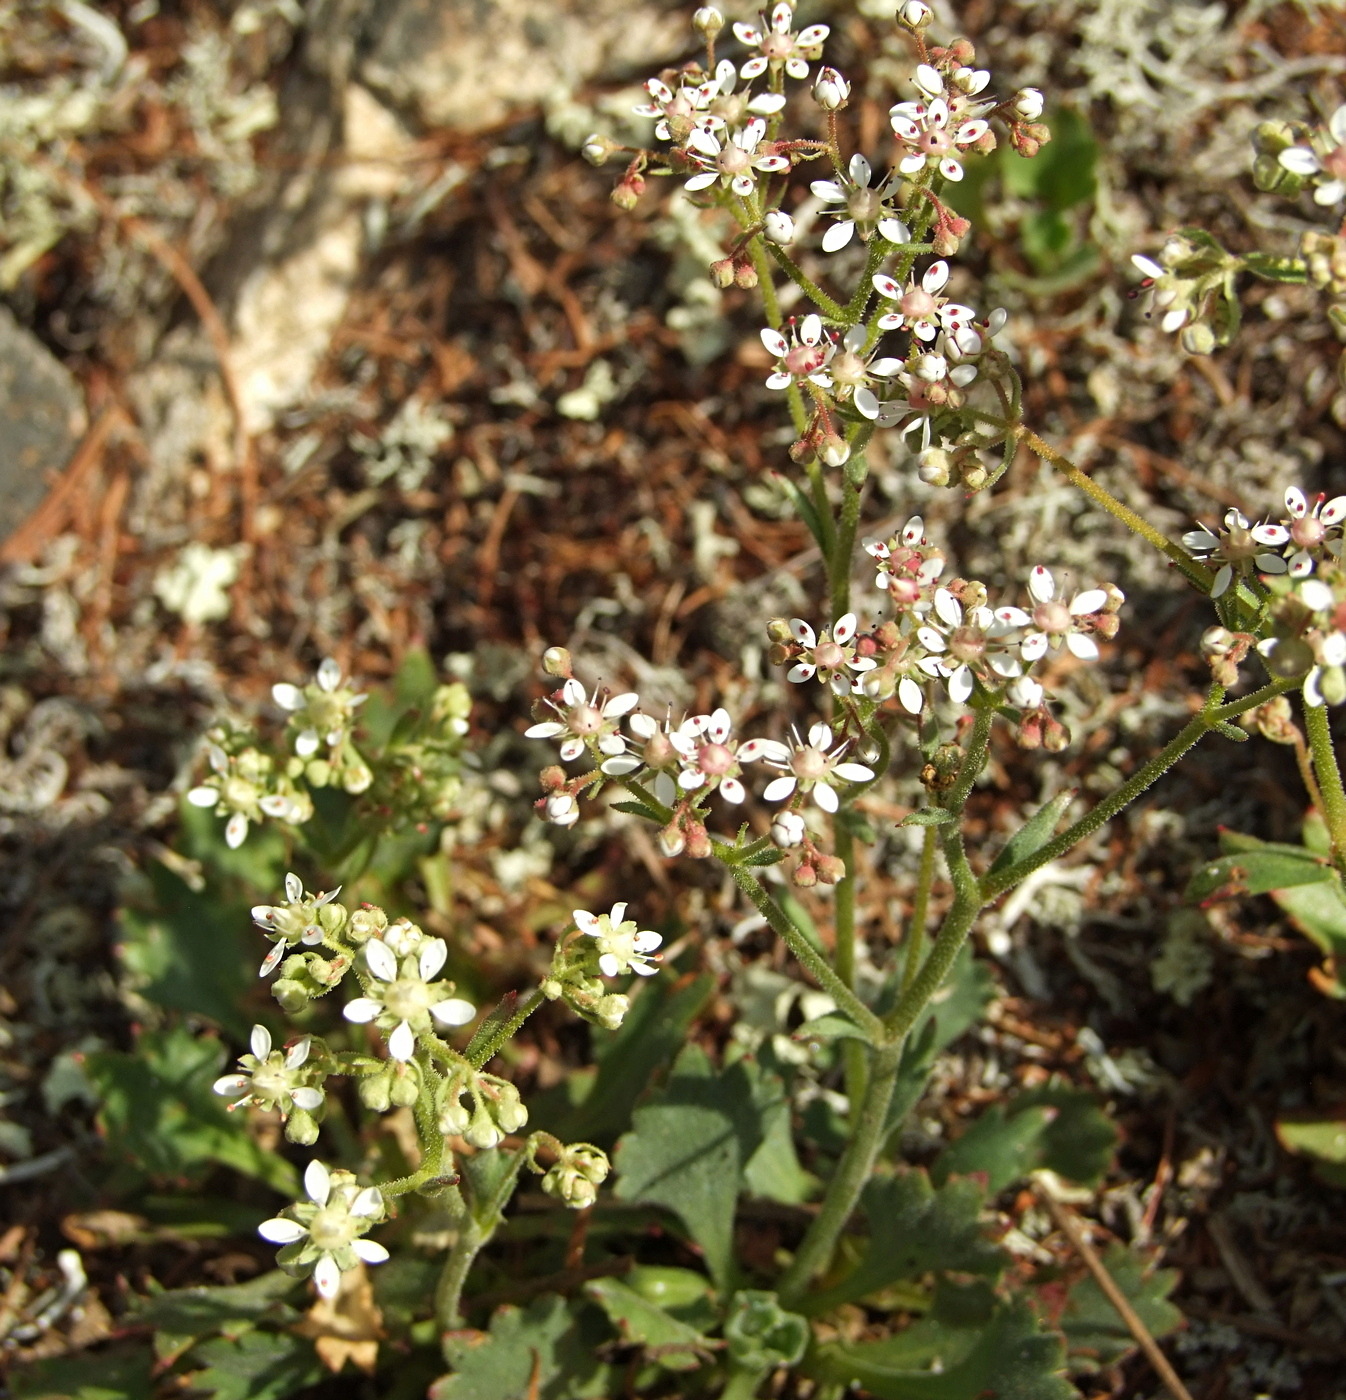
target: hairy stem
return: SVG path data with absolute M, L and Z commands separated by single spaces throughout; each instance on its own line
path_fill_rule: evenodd
M 514 1036 L 528 1018 L 542 1003 L 545 998 L 540 988 L 535 990 L 519 1004 L 510 1018 L 492 1031 L 489 1037 L 480 1044 L 472 1044 L 470 1062 L 474 1069 L 481 1069 L 499 1050 L 509 1040 Z
M 484 1234 L 460 1193 L 456 1193 L 458 1208 L 451 1212 L 451 1223 L 457 1232 L 455 1240 L 449 1251 L 435 1288 L 435 1314 L 440 1328 L 445 1330 L 462 1326 L 461 1298 L 467 1276 L 476 1257 L 485 1242 Z
M 1346 873 L 1346 793 L 1331 734 L 1330 721 L 1326 706 L 1311 706 L 1304 702 L 1303 708 L 1307 737 L 1321 800 L 1321 811 L 1328 830 L 1334 863 L 1339 871 Z
M 774 243 L 766 243 L 770 255 L 786 274 L 814 304 L 822 314 L 833 320 L 843 321 L 847 310 L 823 291 L 800 269 L 783 249 Z
M 872 1057 L 868 1084 L 851 1137 L 826 1190 L 820 1211 L 811 1223 L 791 1263 L 779 1281 L 777 1291 L 782 1307 L 793 1308 L 803 1299 L 813 1278 L 828 1265 L 838 1240 L 870 1176 L 887 1136 L 887 1119 L 901 1058 L 901 1044 L 893 1043 L 878 1048 Z
M 821 987 L 831 995 L 841 1009 L 865 1031 L 868 1037 L 876 1038 L 882 1034 L 882 1024 L 878 1017 L 862 1002 L 838 975 L 812 943 L 793 923 L 765 889 L 751 870 L 741 865 L 732 865 L 731 872 L 734 880 L 767 920 L 771 928 L 785 942 L 801 965 L 813 975 Z
M 1022 424 L 1013 427 L 1013 435 L 1094 501 L 1176 564 L 1187 576 L 1208 594 L 1213 582 L 1213 574 L 1184 551 L 1085 473 L 1080 468 Z
M 906 953 L 901 990 L 904 995 L 915 979 L 923 959 L 930 892 L 933 881 L 938 847 L 938 829 L 932 826 L 924 829 L 921 859 L 908 927 Z
M 833 823 L 835 855 L 843 862 L 846 874 L 836 885 L 834 903 L 835 971 L 848 988 L 855 990 L 855 909 L 854 836 L 843 820 Z M 848 1038 L 843 1047 L 846 1092 L 854 1114 L 863 1096 L 866 1070 L 865 1046 Z

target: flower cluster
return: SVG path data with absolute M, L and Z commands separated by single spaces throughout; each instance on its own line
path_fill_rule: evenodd
M 279 770 L 273 759 L 250 745 L 238 743 L 238 736 L 216 729 L 208 738 L 205 751 L 211 772 L 186 794 L 189 804 L 227 816 L 225 839 L 231 850 L 240 847 L 246 839 L 250 825 L 268 816 L 297 825 L 308 821 L 313 812 L 312 802 L 307 793 L 297 787 L 287 773 Z
M 353 1174 L 342 1170 L 332 1171 L 315 1159 L 305 1171 L 304 1184 L 308 1199 L 288 1207 L 278 1216 L 263 1222 L 257 1229 L 263 1239 L 283 1246 L 276 1259 L 279 1267 L 298 1278 L 311 1274 L 321 1296 L 333 1299 L 340 1288 L 340 1275 L 360 1264 L 377 1264 L 388 1260 L 388 1251 L 378 1243 L 362 1237 L 385 1216 L 382 1194 L 374 1187 L 360 1188 Z
M 271 687 L 274 701 L 289 714 L 294 753 L 304 762 L 304 774 L 313 787 L 336 785 L 355 795 L 366 790 L 372 781 L 372 772 L 352 743 L 352 734 L 358 709 L 368 698 L 367 694 L 355 692 L 344 684 L 340 666 L 329 657 L 320 663 L 314 681 L 303 688 L 280 682 Z
M 273 1049 L 271 1035 L 263 1025 L 254 1025 L 250 1039 L 251 1053 L 239 1057 L 240 1072 L 219 1077 L 213 1085 L 215 1093 L 233 1100 L 231 1110 L 253 1105 L 265 1110 L 278 1112 L 286 1122 L 287 1140 L 309 1146 L 317 1139 L 318 1115 L 324 1106 L 325 1095 L 321 1085 L 326 1076 L 323 1058 L 312 1056 L 312 1037 L 302 1036 L 283 1051 Z

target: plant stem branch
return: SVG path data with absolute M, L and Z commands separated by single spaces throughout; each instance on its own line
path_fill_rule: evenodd
M 908 927 L 906 954 L 901 989 L 903 995 L 908 991 L 919 970 L 924 954 L 929 898 L 933 881 L 938 845 L 938 829 L 932 826 L 924 829 L 921 859 Z
M 774 243 L 768 243 L 766 247 L 770 255 L 787 275 L 828 319 L 843 321 L 847 310 L 825 293 L 800 269 L 783 249 Z
M 1313 706 L 1303 703 L 1305 727 L 1321 799 L 1321 811 L 1328 830 L 1334 863 L 1339 871 L 1346 872 L 1346 795 L 1331 733 L 1330 720 L 1326 705 Z
M 882 1022 L 854 993 L 838 975 L 812 943 L 793 923 L 769 894 L 751 870 L 741 865 L 732 865 L 730 869 L 735 881 L 766 919 L 773 930 L 787 945 L 796 958 L 815 978 L 821 987 L 831 995 L 840 1009 L 859 1025 L 872 1040 L 883 1034 Z
M 834 903 L 835 971 L 848 988 L 855 990 L 855 907 L 854 836 L 844 821 L 834 821 L 834 853 L 843 862 L 846 874 L 836 885 Z M 846 1092 L 854 1114 L 863 1097 L 866 1068 L 865 1049 L 861 1043 L 848 1039 L 843 1044 Z

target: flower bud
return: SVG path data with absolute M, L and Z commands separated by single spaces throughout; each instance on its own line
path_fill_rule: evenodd
M 680 855 L 684 850 L 686 843 L 683 833 L 678 824 L 674 821 L 660 831 L 657 839 L 661 852 L 667 857 L 671 858 Z
M 851 85 L 836 68 L 829 67 L 821 67 L 816 77 L 813 88 L 813 98 L 824 111 L 836 111 L 847 104 L 851 91 Z
M 1319 676 L 1318 689 L 1327 705 L 1336 706 L 1346 702 L 1346 673 L 1340 665 L 1324 667 Z
M 347 930 L 348 934 L 354 941 L 363 942 L 382 933 L 388 927 L 388 917 L 381 907 L 370 905 L 364 905 L 351 914 Z
M 418 1102 L 420 1087 L 418 1075 L 408 1072 L 410 1066 L 398 1063 L 394 1068 L 391 1080 L 390 1095 L 392 1104 L 399 1107 L 412 1107 Z
M 783 618 L 777 617 L 769 620 L 766 627 L 766 633 L 769 640 L 774 643 L 788 643 L 792 641 L 793 635 L 789 621 Z
M 563 646 L 551 646 L 543 654 L 542 664 L 544 673 L 552 677 L 564 679 L 570 679 L 573 674 L 571 653 Z
M 579 807 L 574 797 L 566 793 L 559 793 L 544 800 L 545 820 L 562 827 L 575 826 L 579 816 Z
M 319 1137 L 319 1126 L 312 1114 L 304 1110 L 296 1108 L 291 1112 L 286 1121 L 284 1135 L 288 1142 L 310 1147 Z
M 565 771 L 558 765 L 548 765 L 539 773 L 539 781 L 544 793 L 553 794 L 564 789 L 568 781 Z
M 926 27 L 931 23 L 933 16 L 929 6 L 918 0 L 907 0 L 899 6 L 896 16 L 897 22 L 913 30 L 918 30 Z
M 769 241 L 778 245 L 787 245 L 792 242 L 795 236 L 795 222 L 792 216 L 780 210 L 772 210 L 765 215 L 763 223 L 763 234 Z
M 372 1076 L 359 1079 L 357 1085 L 358 1095 L 363 1105 L 372 1111 L 381 1113 L 388 1111 L 391 1105 L 391 1070 L 386 1070 Z
M 845 877 L 845 864 L 839 857 L 828 855 L 819 855 L 815 862 L 819 880 L 823 883 L 833 886 Z
M 630 172 L 618 184 L 611 193 L 610 197 L 613 203 L 625 211 L 634 210 L 645 187 L 644 178 L 639 173 Z
M 281 977 L 274 983 L 272 989 L 273 996 L 286 1013 L 292 1015 L 297 1014 L 307 1006 L 310 1000 L 310 994 L 300 981 Z
M 711 263 L 708 270 L 710 278 L 715 286 L 723 290 L 733 285 L 735 272 L 733 260 L 729 258 L 724 258 Z
M 845 439 L 834 433 L 828 433 L 822 439 L 817 449 L 819 458 L 827 465 L 833 467 L 838 467 L 842 465 L 849 459 L 851 450 Z
M 471 1113 L 456 1096 L 442 1106 L 439 1117 L 439 1129 L 446 1136 L 461 1136 L 467 1129 L 471 1121 Z
M 1017 92 L 1012 101 L 1012 112 L 1021 120 L 1028 122 L 1036 122 L 1041 116 L 1044 109 L 1044 97 L 1041 91 L 1032 87 L 1025 87 Z
M 1041 712 L 1033 711 L 1024 717 L 1015 733 L 1016 742 L 1021 748 L 1031 751 L 1039 749 L 1043 742 L 1043 723 L 1045 718 Z
M 697 859 L 705 859 L 711 855 L 713 849 L 711 839 L 704 825 L 698 822 L 688 821 L 685 825 L 686 842 L 685 847 L 687 856 Z
M 619 1028 L 630 1007 L 630 1001 L 627 996 L 620 994 L 610 994 L 602 996 L 593 1007 L 593 1015 L 605 1029 L 614 1030 Z
M 798 813 L 788 810 L 776 813 L 771 825 L 772 840 L 779 846 L 787 848 L 802 844 L 806 833 L 805 821 Z
M 1043 746 L 1049 752 L 1061 752 L 1070 744 L 1070 733 L 1068 729 L 1053 717 L 1048 716 L 1045 721 L 1043 729 Z
M 472 1114 L 467 1128 L 461 1135 L 468 1144 L 480 1150 L 491 1150 L 498 1146 L 505 1136 L 483 1105 L 479 1104 Z
M 941 448 L 928 448 L 918 456 L 918 475 L 921 481 L 929 486 L 942 487 L 948 486 L 951 478 L 951 459 L 949 453 Z
M 734 266 L 734 284 L 742 289 L 749 290 L 758 286 L 759 280 L 757 271 L 750 261 L 744 260 L 737 262 Z
M 793 882 L 797 887 L 810 888 L 817 884 L 818 878 L 816 867 L 809 860 L 805 859 L 799 862 L 794 871 L 792 877 Z
M 622 147 L 599 133 L 593 133 L 587 137 L 581 149 L 582 156 L 590 164 L 596 167 L 604 164 L 615 154 L 621 151 Z
M 1216 348 L 1216 337 L 1210 327 L 1203 322 L 1193 322 L 1182 329 L 1179 339 L 1183 349 L 1190 355 L 1208 355 Z
M 712 6 L 702 6 L 695 11 L 692 17 L 692 26 L 708 40 L 713 40 L 724 27 L 725 20 L 723 14 L 716 8 Z

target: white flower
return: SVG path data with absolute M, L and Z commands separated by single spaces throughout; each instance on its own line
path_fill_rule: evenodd
M 790 384 L 807 380 L 824 387 L 830 387 L 831 380 L 824 370 L 836 349 L 832 338 L 824 333 L 820 316 L 810 313 L 797 326 L 793 316 L 788 323 L 789 338 L 769 327 L 760 330 L 760 338 L 767 351 L 778 358 L 777 369 L 766 379 L 766 387 L 777 390 L 786 389 Z
M 872 658 L 857 656 L 853 639 L 858 625 L 855 613 L 847 613 L 837 620 L 832 629 L 823 629 L 821 636 L 816 635 L 810 625 L 801 618 L 790 619 L 790 632 L 802 650 L 786 676 L 791 683 L 804 683 L 816 677 L 838 695 L 852 694 L 857 690 L 857 681 L 847 674 L 848 670 L 861 675 L 878 665 Z
M 1341 549 L 1340 532 L 1336 529 L 1346 518 L 1346 494 L 1327 501 L 1321 493 L 1311 505 L 1298 486 L 1286 489 L 1284 499 L 1289 518 L 1280 523 L 1285 530 L 1285 540 L 1295 547 L 1288 560 L 1288 573 L 1295 578 L 1304 577 L 1312 572 L 1315 561 L 1326 553 L 1339 554 Z M 1263 526 L 1263 532 L 1276 528 Z
M 447 960 L 447 944 L 440 938 L 424 941 L 417 955 L 399 960 L 390 947 L 375 937 L 364 946 L 367 969 L 383 985 L 344 1006 L 345 1019 L 361 1025 L 375 1020 L 381 1029 L 389 1031 L 387 1043 L 390 1056 L 405 1063 L 413 1057 L 417 1036 L 431 1031 L 433 1021 L 444 1027 L 463 1026 L 475 1016 L 476 1008 L 464 999 L 444 995 L 454 984 L 429 985 Z
M 334 907 L 328 915 L 318 912 L 334 903 L 342 887 L 316 895 L 305 895 L 301 880 L 291 872 L 285 879 L 287 904 L 275 906 L 257 905 L 251 909 L 252 920 L 276 941 L 262 965 L 259 975 L 266 976 L 273 970 L 289 947 L 299 943 L 315 947 L 323 942 L 326 933 L 335 931 L 345 921 L 345 910 L 340 906 Z
M 644 977 L 657 973 L 657 961 L 649 956 L 662 944 L 662 937 L 656 931 L 640 931 L 635 922 L 625 918 L 627 903 L 614 904 L 609 914 L 596 915 L 584 910 L 572 910 L 572 918 L 582 933 L 595 939 L 599 952 L 599 966 L 604 975 L 611 977 L 630 971 Z
M 870 387 L 871 380 L 892 378 L 901 371 L 903 363 L 900 359 L 878 356 L 877 346 L 866 355 L 864 348 L 869 337 L 865 325 L 856 325 L 847 330 L 840 346 L 829 361 L 824 372 L 838 402 L 851 401 L 860 415 L 875 421 L 881 412 L 881 402 Z
M 360 1237 L 385 1214 L 381 1193 L 374 1187 L 360 1188 L 354 1176 L 347 1171 L 330 1171 L 316 1159 L 305 1170 L 304 1184 L 309 1200 L 286 1208 L 288 1213 L 263 1222 L 257 1229 L 263 1239 L 284 1246 L 277 1261 L 286 1271 L 302 1275 L 311 1271 L 319 1293 L 330 1300 L 339 1291 L 340 1275 L 360 1262 L 371 1265 L 386 1261 L 390 1254 L 381 1244 Z
M 239 1062 L 243 1072 L 222 1076 L 214 1082 L 213 1090 L 216 1094 L 236 1100 L 230 1107 L 239 1108 L 251 1103 L 265 1109 L 277 1109 L 285 1116 L 295 1107 L 312 1113 L 320 1108 L 324 1100 L 323 1089 L 303 1084 L 303 1077 L 299 1072 L 309 1059 L 311 1044 L 309 1036 L 302 1037 L 284 1052 L 273 1052 L 271 1036 L 263 1025 L 254 1025 L 250 1039 L 251 1053 L 241 1057 Z
M 939 294 L 948 281 L 949 269 L 947 262 L 939 260 L 930 265 L 922 275 L 919 285 L 912 279 L 904 286 L 884 274 L 875 275 L 871 280 L 875 290 L 884 298 L 898 303 L 897 311 L 883 315 L 878 322 L 879 329 L 908 329 L 920 340 L 933 342 L 941 329 L 952 331 L 972 327 L 976 313 L 972 308 L 952 302 Z
M 566 681 L 560 693 L 560 702 L 549 697 L 545 702 L 560 718 L 534 724 L 525 731 L 525 738 L 564 738 L 560 746 L 560 756 L 563 761 L 574 760 L 588 749 L 610 758 L 626 752 L 626 741 L 620 733 L 620 718 L 636 708 L 640 697 L 632 691 L 610 697 L 599 706 L 599 690 L 589 697 L 578 680 L 571 678 Z
M 766 801 L 785 801 L 797 791 L 811 794 L 816 805 L 826 813 L 835 813 L 839 807 L 839 799 L 833 784 L 867 782 L 875 776 L 873 770 L 862 764 L 839 761 L 850 744 L 845 742 L 832 750 L 833 732 L 827 724 L 817 723 L 810 728 L 806 742 L 794 731 L 791 746 L 770 740 L 759 740 L 762 756 L 768 765 L 784 771 L 784 775 L 770 782 L 762 794 Z
M 1090 660 L 1098 658 L 1099 649 L 1091 634 L 1096 617 L 1108 603 L 1108 594 L 1102 589 L 1085 590 L 1075 594 L 1068 604 L 1058 594 L 1056 584 L 1049 570 L 1039 565 L 1032 569 L 1028 583 L 1028 590 L 1034 603 L 1031 617 L 1014 608 L 1003 608 L 996 611 L 997 619 L 1011 626 L 1030 626 L 1019 652 L 1025 661 L 1036 661 L 1050 648 L 1058 648 L 1063 643 L 1076 658 Z
M 697 124 L 714 128 L 723 127 L 723 118 L 706 113 L 718 90 L 718 82 L 713 78 L 700 83 L 692 83 L 684 77 L 675 93 L 658 77 L 649 79 L 644 86 L 651 100 L 632 109 L 637 115 L 656 119 L 655 136 L 662 141 L 684 142 Z
M 1219 598 L 1227 591 L 1236 574 L 1244 575 L 1254 566 L 1263 573 L 1278 574 L 1287 572 L 1286 560 L 1267 549 L 1285 544 L 1291 536 L 1284 525 L 1263 523 L 1253 526 L 1239 510 L 1231 508 L 1225 515 L 1222 529 L 1215 532 L 1204 526 L 1181 536 L 1181 543 L 1191 554 L 1207 563 L 1220 561 L 1210 592 L 1213 598 Z
M 1016 117 L 1027 122 L 1037 122 L 1044 111 L 1044 97 L 1040 90 L 1030 87 L 1025 87 L 1017 92 L 1012 101 L 1012 109 Z
M 1300 177 L 1315 178 L 1314 201 L 1322 206 L 1334 205 L 1346 198 L 1346 103 L 1335 108 L 1325 128 L 1319 128 L 1314 134 L 1309 145 L 1293 145 L 1280 152 L 1278 159 L 1282 167 Z
M 795 220 L 788 214 L 778 209 L 769 211 L 763 218 L 763 234 L 769 241 L 778 245 L 788 245 L 795 239 Z
M 905 175 L 916 175 L 929 163 L 936 165 L 940 173 L 949 181 L 961 181 L 964 175 L 961 163 L 962 148 L 978 142 L 988 129 L 986 120 L 954 115 L 944 97 L 938 96 L 927 102 L 918 101 L 898 103 L 890 111 L 890 125 L 906 153 L 898 163 L 898 171 Z M 917 83 L 921 85 L 922 70 L 918 69 Z
M 812 193 L 824 203 L 842 207 L 825 211 L 838 220 L 827 229 L 822 240 L 823 251 L 833 252 L 847 246 L 857 231 L 863 241 L 869 241 L 876 229 L 882 237 L 895 244 L 910 243 L 910 231 L 887 202 L 901 182 L 896 176 L 881 181 L 878 186 L 871 187 L 872 169 L 865 157 L 857 153 L 850 159 L 847 175 L 834 180 L 818 180 L 811 183 Z
M 700 169 L 685 182 L 685 189 L 694 192 L 708 188 L 718 181 L 741 197 L 752 196 L 756 186 L 756 172 L 773 173 L 788 170 L 790 163 L 785 157 L 771 153 L 757 154 L 766 131 L 766 122 L 758 116 L 740 130 L 731 131 L 725 142 L 705 123 L 694 128 L 688 139 L 687 155 Z
M 278 705 L 293 715 L 291 722 L 295 729 L 294 750 L 299 757 L 307 759 L 317 754 L 324 743 L 332 750 L 340 748 L 350 736 L 356 720 L 356 711 L 369 697 L 342 685 L 342 670 L 332 658 L 326 658 L 319 664 L 314 682 L 302 688 L 286 683 L 278 683 L 272 686 L 272 697 Z
M 722 706 L 709 715 L 695 716 L 668 734 L 669 741 L 678 756 L 680 768 L 676 786 L 683 792 L 709 792 L 717 788 L 727 801 L 738 805 L 746 799 L 746 792 L 740 780 L 741 761 L 750 761 L 755 751 L 730 739 L 732 722 L 727 711 Z
M 260 821 L 263 815 L 298 824 L 307 821 L 312 814 L 312 804 L 307 795 L 295 790 L 282 775 L 277 774 L 271 758 L 251 748 L 230 756 L 216 743 L 207 743 L 206 752 L 212 772 L 202 783 L 186 793 L 187 802 L 196 807 L 230 813 L 225 832 L 226 843 L 232 850 L 240 847 L 246 838 L 251 822 Z
M 996 614 L 983 605 L 965 609 L 949 589 L 937 588 L 933 600 L 934 618 L 917 628 L 917 638 L 929 654 L 919 662 L 920 670 L 932 677 L 941 677 L 946 681 L 949 697 L 955 704 L 963 704 L 971 697 L 975 677 L 992 686 L 1022 674 L 1022 665 L 1006 648 L 1006 640 L 1016 625 L 1015 621 Z
M 835 111 L 845 105 L 851 95 L 851 85 L 837 69 L 830 67 L 822 67 L 816 76 L 813 88 L 813 96 L 816 103 L 826 111 Z
M 743 64 L 740 70 L 741 77 L 746 80 L 756 77 L 770 69 L 783 69 L 790 77 L 802 80 L 809 75 L 808 61 L 817 59 L 830 30 L 827 25 L 817 24 L 809 26 L 797 34 L 792 32 L 793 8 L 786 0 L 779 0 L 772 10 L 769 25 L 762 16 L 758 26 L 736 22 L 732 29 L 739 41 L 752 48 L 758 49 L 758 54 Z

